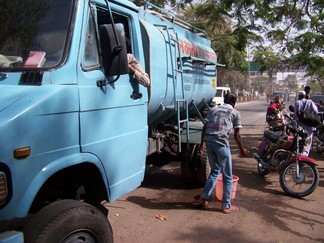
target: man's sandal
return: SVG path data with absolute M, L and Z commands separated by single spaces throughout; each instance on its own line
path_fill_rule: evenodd
M 228 214 L 239 211 L 239 207 L 235 206 L 231 206 L 230 208 L 225 208 L 223 209 L 223 213 Z
M 199 201 L 200 205 L 204 207 L 206 207 L 208 205 L 208 201 L 206 199 L 200 198 Z

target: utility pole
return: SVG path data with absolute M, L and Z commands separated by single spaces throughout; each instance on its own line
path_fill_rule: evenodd
M 250 63 L 251 63 L 250 56 L 249 45 L 247 45 L 247 53 L 248 69 L 248 88 L 250 93 L 253 93 L 254 92 L 251 87 L 251 81 L 250 68 L 251 70 Z

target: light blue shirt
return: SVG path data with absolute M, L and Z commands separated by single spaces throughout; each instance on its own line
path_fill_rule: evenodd
M 224 104 L 220 106 L 216 106 L 210 110 L 206 118 L 207 124 L 205 135 L 205 141 L 208 141 L 220 144 L 225 146 L 229 146 L 229 136 L 231 132 L 232 132 L 234 128 L 242 128 L 240 113 L 229 104 Z

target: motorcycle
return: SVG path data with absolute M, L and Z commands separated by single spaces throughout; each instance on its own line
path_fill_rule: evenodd
M 289 127 L 289 126 L 286 125 L 290 123 L 290 120 L 286 118 L 285 114 L 290 116 L 291 117 L 293 116 L 293 112 L 290 111 L 290 114 L 285 108 L 285 106 L 283 106 L 281 110 L 278 112 L 270 114 L 269 115 L 267 111 L 266 117 L 266 121 L 268 125 L 268 129 L 274 131 L 284 131 L 288 134 L 290 134 Z
M 276 131 L 280 131 L 284 130 L 285 125 L 284 120 L 283 118 L 282 120 L 282 115 L 280 114 L 274 114 L 272 115 L 267 115 L 266 117 L 266 121 L 268 125 L 270 130 Z
M 319 112 L 321 116 L 321 119 L 322 123 L 318 126 L 316 128 L 313 135 L 313 139 L 316 144 L 316 148 L 319 153 L 323 153 L 324 151 L 324 127 L 323 116 L 323 112 Z
M 284 116 L 289 122 L 285 130 L 289 130 L 289 134 L 282 130 L 276 131 L 265 129 L 263 138 L 258 148 L 258 152 L 253 153 L 253 157 L 257 160 L 258 172 L 262 177 L 273 171 L 279 172 L 279 179 L 282 189 L 290 196 L 299 198 L 304 197 L 314 192 L 318 185 L 319 181 L 319 173 L 317 167 L 318 163 L 314 159 L 300 155 L 308 136 L 307 132 L 303 128 L 299 126 L 293 118 L 286 114 Z

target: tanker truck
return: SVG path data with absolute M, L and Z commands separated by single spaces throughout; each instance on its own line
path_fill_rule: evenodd
M 113 232 L 108 219 L 108 211 L 103 202 L 111 202 L 140 186 L 143 180 L 148 157 L 158 154 L 169 153 L 183 158 L 182 171 L 186 179 L 204 182 L 208 168 L 206 154 L 197 155 L 197 146 L 200 142 L 200 131 L 204 115 L 209 108 L 216 89 L 216 55 L 204 32 L 148 3 L 143 8 L 124 0 L 51 0 L 34 0 L 30 1 L 4 0 L 0 10 L 0 172 L 0 242 L 93 242 L 113 242 Z M 128 52 L 134 56 L 149 75 L 151 83 L 146 87 L 140 84 L 129 72 L 127 57 Z

